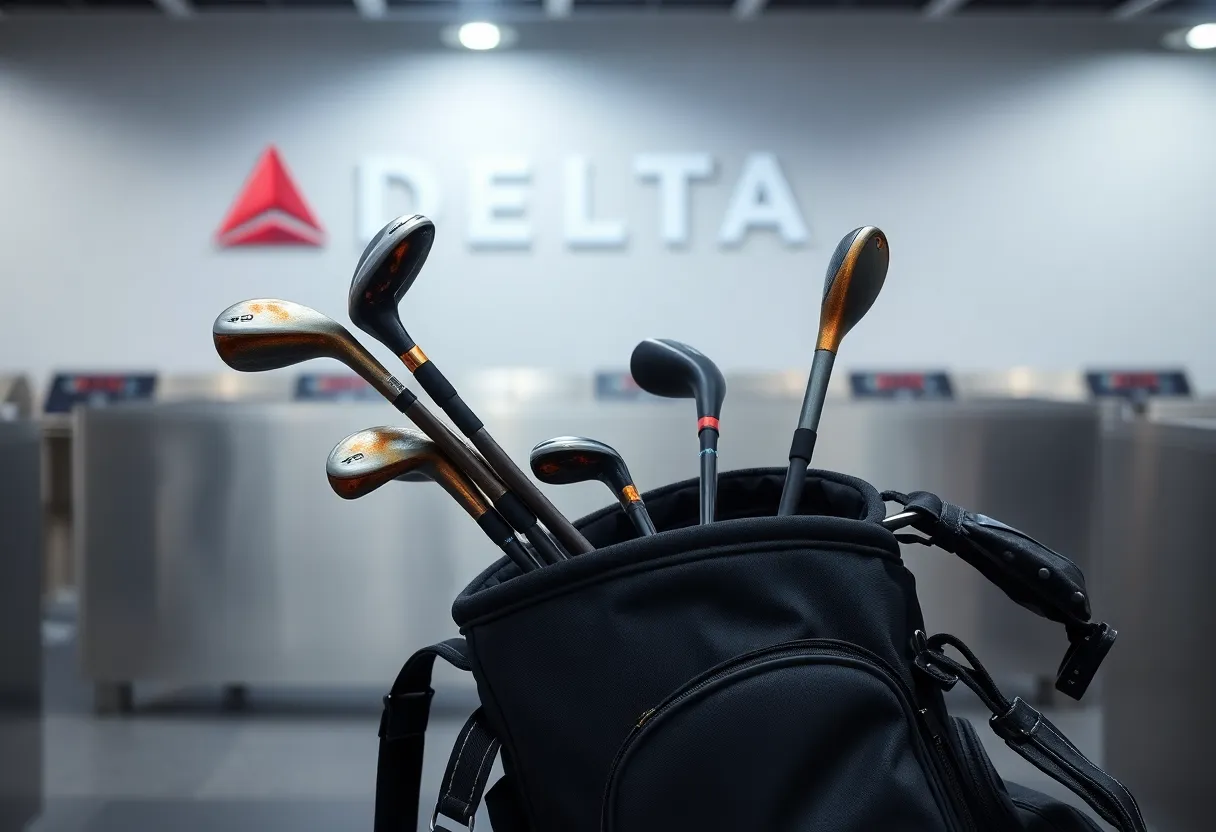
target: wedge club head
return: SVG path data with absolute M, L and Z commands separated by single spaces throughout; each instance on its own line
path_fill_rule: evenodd
M 717 466 L 717 443 L 720 427 L 720 415 L 726 392 L 726 382 L 720 370 L 712 360 L 691 346 L 671 339 L 646 339 L 636 346 L 631 356 L 631 375 L 642 389 L 654 395 L 672 398 L 693 398 L 696 403 L 698 420 L 697 424 L 700 447 L 701 487 L 701 524 L 713 522 L 716 504 Z
M 642 536 L 656 532 L 621 454 L 609 445 L 586 437 L 563 436 L 544 441 L 535 446 L 530 455 L 530 466 L 537 479 L 548 484 L 563 485 L 598 480 L 608 486 Z
M 283 368 L 318 358 L 337 359 L 360 375 L 389 400 L 394 401 L 405 389 L 341 324 L 313 309 L 290 301 L 275 299 L 253 299 L 234 304 L 220 314 L 213 325 L 213 341 L 218 354 L 229 367 L 244 372 L 260 372 Z
M 434 241 L 435 227 L 431 220 L 421 215 L 410 215 L 396 218 L 382 228 L 366 247 L 355 269 L 348 296 L 348 315 L 355 326 L 375 338 L 399 356 L 407 353 L 416 345 L 402 325 L 398 306 L 413 284 L 426 261 Z

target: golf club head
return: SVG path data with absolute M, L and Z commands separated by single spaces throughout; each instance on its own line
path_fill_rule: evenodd
M 242 372 L 259 372 L 283 368 L 317 358 L 331 358 L 346 364 L 391 401 L 403 391 L 402 386 L 353 336 L 345 327 L 318 311 L 290 301 L 275 299 L 253 299 L 234 304 L 219 315 L 213 325 L 213 340 L 218 354 L 229 367 Z
M 883 232 L 873 226 L 866 226 L 854 230 L 845 236 L 836 247 L 829 264 L 825 280 L 817 349 L 835 353 L 844 337 L 869 311 L 883 287 L 889 264 L 889 244 Z
M 533 448 L 529 458 L 531 469 L 538 480 L 547 484 L 560 485 L 597 480 L 609 485 L 618 496 L 628 486 L 632 485 L 632 478 L 620 453 L 605 443 L 584 437 L 562 436 L 541 442 Z
M 401 323 L 398 307 L 425 263 L 433 244 L 435 229 L 432 221 L 421 215 L 409 215 L 396 218 L 382 228 L 366 247 L 355 269 L 348 296 L 348 314 L 353 324 L 400 355 L 410 350 L 415 345 Z
M 671 398 L 695 398 L 699 418 L 720 418 L 722 405 L 726 394 L 726 382 L 721 372 L 711 359 L 689 345 L 670 339 L 645 339 L 634 348 L 630 363 L 631 375 L 641 388 L 652 395 Z

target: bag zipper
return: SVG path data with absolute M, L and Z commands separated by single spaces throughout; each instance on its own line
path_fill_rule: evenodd
M 758 649 L 738 656 L 704 678 L 643 713 L 624 740 L 611 765 L 606 782 L 601 830 L 606 832 L 610 792 L 626 753 L 636 742 L 650 720 L 658 713 L 668 711 L 713 683 L 737 673 L 755 663 L 782 653 L 800 653 L 813 652 L 818 655 L 862 659 L 876 667 L 894 686 L 906 710 L 920 718 L 921 725 L 932 734 L 934 742 L 933 754 L 924 754 L 932 768 L 942 769 L 937 772 L 966 830 L 979 832 L 953 768 L 950 756 L 943 746 L 942 733 L 935 728 L 927 710 L 917 707 L 915 697 L 907 683 L 883 658 L 858 645 L 834 639 L 804 639 Z M 915 737 L 925 752 L 930 751 L 919 731 L 914 731 Z M 938 766 L 931 766 L 935 758 Z

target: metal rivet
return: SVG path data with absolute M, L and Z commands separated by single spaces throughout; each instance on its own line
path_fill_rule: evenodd
M 1084 594 L 1078 591 L 1073 594 L 1072 599 L 1075 604 L 1079 605 L 1083 605 L 1086 599 Z
M 1011 561 L 1014 559 L 1014 555 L 1012 551 L 1007 550 L 1002 553 L 1002 557 L 1007 561 Z
M 1051 573 L 1047 568 L 1040 568 L 1038 571 L 1038 577 L 1045 580 L 1049 578 Z

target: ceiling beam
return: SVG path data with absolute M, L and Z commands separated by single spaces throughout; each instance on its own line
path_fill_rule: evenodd
M 547 17 L 554 18 L 564 18 L 571 15 L 573 4 L 573 0 L 544 0 L 544 10 Z
M 367 18 L 382 18 L 386 16 L 388 11 L 387 0 L 353 0 L 360 16 Z
M 1114 9 L 1113 16 L 1118 19 L 1127 19 L 1139 16 L 1166 4 L 1170 0 L 1127 0 Z
M 753 18 L 759 16 L 763 11 L 769 0 L 735 0 L 733 11 L 734 15 L 739 18 Z
M 950 16 L 967 4 L 968 0 L 929 0 L 924 9 L 924 16 L 935 18 Z
M 189 0 L 154 0 L 157 7 L 167 16 L 178 18 L 183 18 L 192 17 L 194 10 L 192 4 Z

